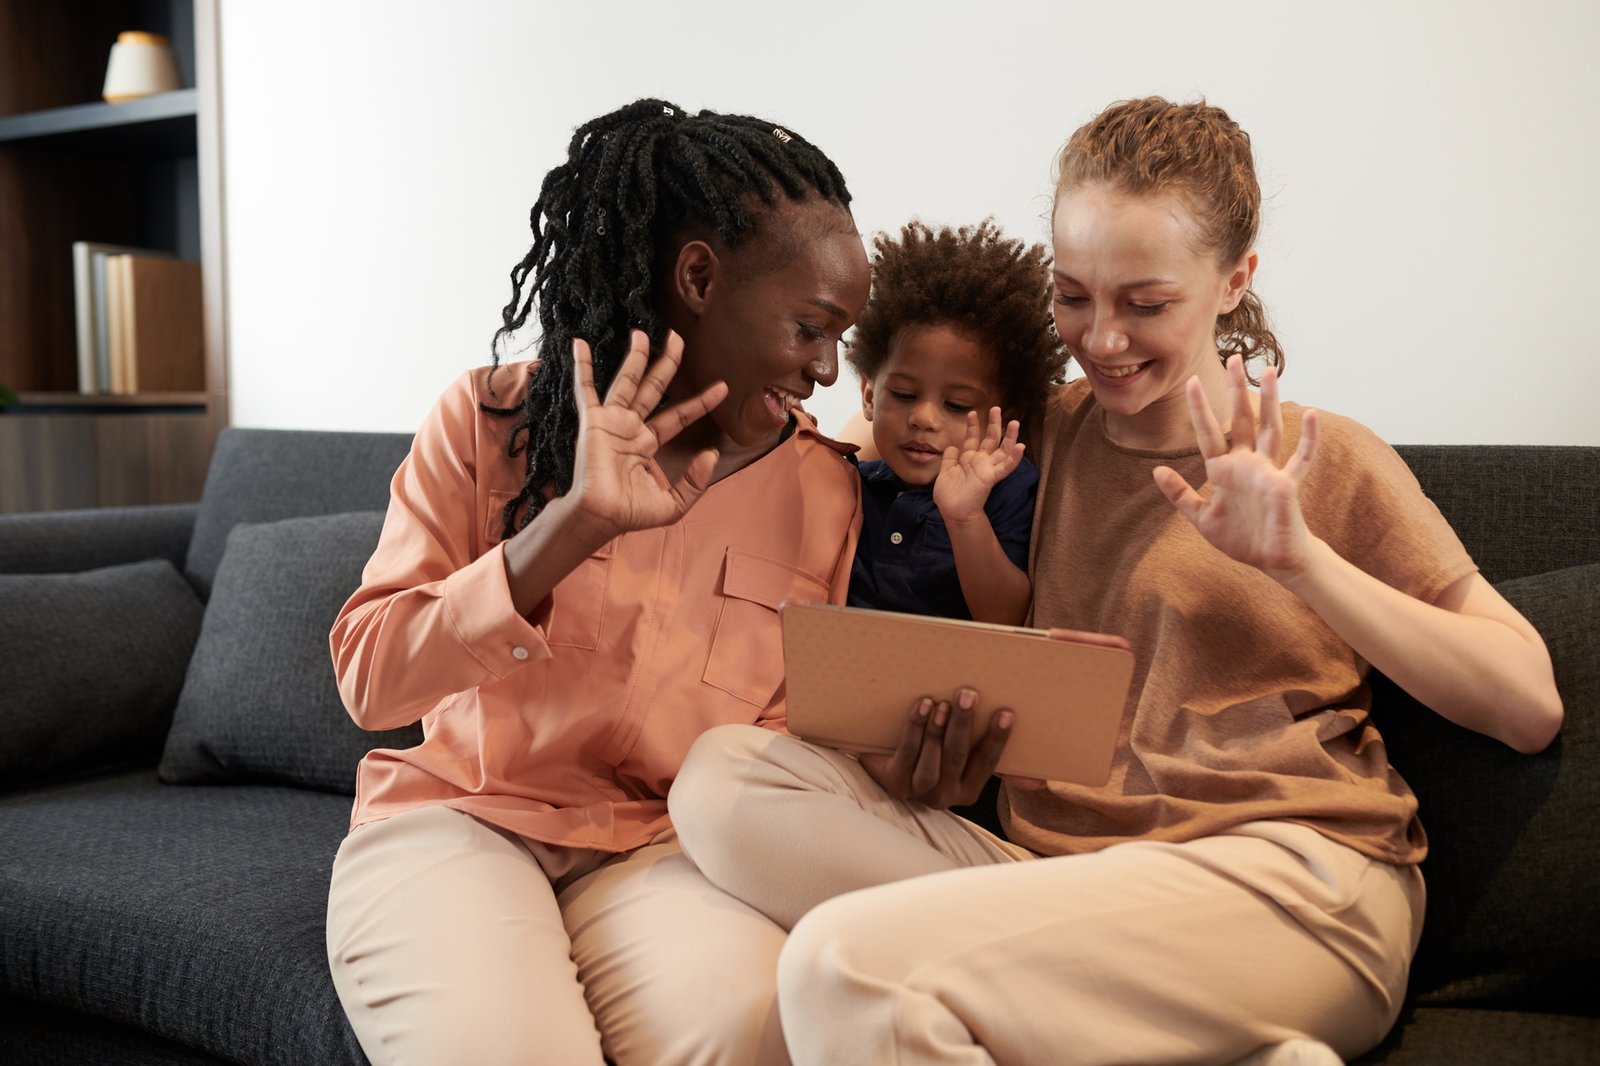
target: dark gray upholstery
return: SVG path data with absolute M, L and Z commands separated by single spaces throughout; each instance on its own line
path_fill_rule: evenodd
M 350 797 L 279 785 L 175 786 L 159 782 L 154 765 L 183 677 L 181 669 L 163 710 L 163 726 L 144 744 L 125 751 L 146 761 L 143 771 L 94 774 L 76 782 L 18 790 L 0 779 L 0 1063 L 365 1063 L 331 987 L 322 934 L 329 868 L 347 826 Z M 216 449 L 228 477 L 213 463 L 204 504 L 188 509 L 158 555 L 185 558 L 170 542 L 195 536 L 189 566 L 208 592 L 233 524 L 386 507 L 389 481 L 410 444 L 405 435 L 227 430 Z M 0 516 L 0 573 L 52 565 L 82 570 L 41 542 L 84 543 L 84 558 L 118 560 L 150 543 L 141 508 L 53 515 Z M 94 680 L 83 670 L 71 672 L 81 649 L 65 639 L 46 649 L 37 666 L 72 674 L 55 688 L 59 703 Z M 319 618 L 305 639 L 326 649 L 327 625 Z M 0 661 L 14 662 L 12 645 L 0 641 Z M 80 774 L 96 769 L 93 760 L 69 767 Z M 132 547 L 116 542 L 117 531 L 129 532 Z M 100 619 L 139 615 L 101 610 Z M 8 736 L 0 729 L 0 759 Z
M 370 434 L 246 429 L 228 429 L 219 438 L 210 465 L 200 511 L 188 551 L 185 573 L 204 596 L 208 596 L 226 544 L 227 534 L 235 524 L 268 522 L 290 517 L 387 508 L 389 478 L 408 452 L 411 438 L 403 434 Z M 379 469 L 387 472 L 381 479 L 370 476 Z
M 167 559 L 177 568 L 183 567 L 199 504 L 178 504 L 0 515 L 0 573 L 63 573 L 155 559 Z
M 241 785 L 172 787 L 145 769 L 0 796 L 0 981 L 7 995 L 80 1010 L 232 1061 L 290 1066 L 364 1062 L 331 986 L 323 940 L 326 891 L 333 857 L 347 827 L 349 798 L 292 788 Z
M 1600 447 L 1413 445 L 1397 448 L 1429 495 L 1468 547 L 1486 579 L 1493 582 L 1600 560 Z
M 1600 564 L 1589 564 L 1500 583 L 1499 590 L 1545 635 L 1568 716 L 1552 747 L 1534 757 L 1517 754 L 1499 743 L 1445 722 L 1384 678 L 1375 679 L 1373 702 L 1376 723 L 1386 741 L 1391 761 L 1417 793 L 1432 851 L 1422 868 L 1429 885 L 1428 917 L 1411 981 L 1411 994 L 1424 1004 L 1482 1004 L 1576 1010 L 1594 1009 L 1594 966 L 1600 952 L 1600 850 L 1595 838 L 1600 814 Z
M 190 586 L 168 560 L 161 559 L 65 574 L 0 574 L 0 660 L 6 667 L 0 686 L 0 787 L 11 787 L 85 769 L 135 763 L 159 750 L 201 623 L 202 607 Z
M 1408 1010 L 1381 1046 L 1359 1060 L 1362 1066 L 1593 1066 L 1600 1061 L 1600 1026 L 1596 1020 L 1550 1013 L 1434 1008 Z
M 33 1066 L 83 1066 L 87 1064 L 115 1064 L 119 1066 L 227 1066 L 227 1061 L 161 1038 L 134 1027 L 104 1020 L 36 1001 L 0 996 L 0 1062 Z
M 422 740 L 420 725 L 380 733 L 363 731 L 349 718 L 338 695 L 327 635 L 340 607 L 359 584 L 362 570 L 377 543 L 385 515 L 379 510 L 238 525 L 230 533 L 162 757 L 159 775 L 170 783 L 209 783 L 256 779 L 354 794 L 355 769 L 362 756 L 375 747 L 411 747 Z

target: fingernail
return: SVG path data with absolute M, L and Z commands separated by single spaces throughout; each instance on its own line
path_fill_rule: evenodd
M 997 713 L 995 717 L 995 723 L 997 728 L 1001 730 L 1009 730 L 1014 723 L 1014 714 L 1007 710 L 1002 710 Z
M 924 697 L 918 704 L 916 708 L 916 715 L 920 718 L 927 718 L 932 708 L 932 703 L 931 699 Z
M 958 694 L 958 703 L 961 708 L 965 710 L 970 710 L 974 706 L 976 697 L 976 692 L 970 689 L 962 688 Z
M 948 719 L 950 711 L 949 704 L 941 701 L 938 705 L 934 719 L 934 724 L 938 726 L 943 726 Z

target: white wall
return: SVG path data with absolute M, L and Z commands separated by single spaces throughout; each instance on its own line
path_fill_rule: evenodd
M 759 113 L 801 131 L 832 154 L 850 180 L 862 231 L 896 227 L 913 213 L 934 222 L 967 223 L 991 213 L 1013 234 L 1044 240 L 1052 155 L 1072 129 L 1114 99 L 1157 92 L 1184 100 L 1202 92 L 1252 133 L 1268 209 L 1258 286 L 1289 355 L 1286 396 L 1357 417 L 1394 442 L 1600 444 L 1600 335 L 1596 307 L 1600 172 L 1600 5 L 1584 0 L 1279 3 L 904 3 L 816 0 L 800 5 L 698 0 L 694 3 L 514 3 L 509 0 L 281 0 L 222 5 L 222 36 L 233 422 L 253 426 L 411 430 L 458 371 L 485 361 L 512 265 L 528 246 L 527 211 L 576 124 L 639 95 L 662 95 L 687 107 Z M 856 403 L 847 377 L 812 404 L 827 429 L 841 425 Z

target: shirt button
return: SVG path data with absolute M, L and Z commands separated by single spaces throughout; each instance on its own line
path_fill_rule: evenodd
M 530 654 L 526 647 L 520 646 L 514 646 L 511 653 L 514 658 L 520 661 L 528 659 Z
M 890 542 L 893 544 L 898 545 L 902 543 L 903 539 L 903 534 L 899 532 L 895 532 L 890 535 Z

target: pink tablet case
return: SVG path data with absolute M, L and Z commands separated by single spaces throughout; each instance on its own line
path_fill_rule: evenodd
M 980 693 L 974 736 L 981 735 L 994 709 L 1010 707 L 1017 719 L 997 770 L 1005 773 L 1099 786 L 1107 780 L 1122 721 L 1134 659 L 1122 638 L 1061 630 L 1038 630 L 819 604 L 786 604 L 782 607 L 789 731 L 808 740 L 855 752 L 892 752 L 915 700 L 923 695 L 954 701 L 956 689 L 967 685 Z

